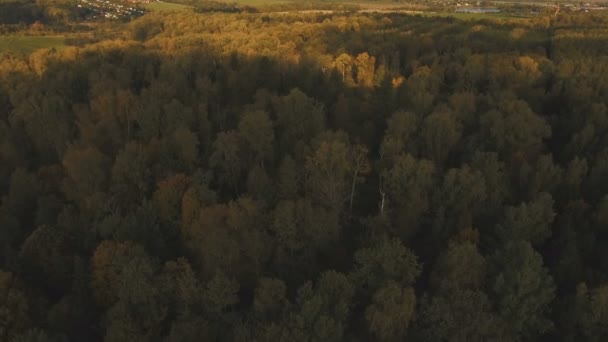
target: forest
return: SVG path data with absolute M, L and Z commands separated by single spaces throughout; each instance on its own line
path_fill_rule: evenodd
M 85 43 L 59 48 L 43 48 L 30 53 L 0 53 L 0 341 L 31 342 L 101 341 L 114 342 L 266 341 L 270 342 L 381 341 L 608 341 L 608 13 L 543 13 L 530 18 L 463 18 L 397 13 L 360 13 L 351 11 L 226 13 L 171 11 L 150 13 L 91 36 Z

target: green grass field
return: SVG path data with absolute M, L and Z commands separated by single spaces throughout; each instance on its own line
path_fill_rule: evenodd
M 533 16 L 525 16 L 509 13 L 502 12 L 498 13 L 466 13 L 444 12 L 430 12 L 422 14 L 429 17 L 453 17 L 460 20 L 471 21 L 476 21 L 486 19 L 516 19 L 527 19 Z
M 223 0 L 224 2 L 231 3 L 236 3 L 240 5 L 251 6 L 259 6 L 268 5 L 285 4 L 295 2 L 292 0 Z
M 0 36 L 0 52 L 22 52 L 28 54 L 38 49 L 45 48 L 63 48 L 65 36 L 14 36 L 10 35 L 8 36 Z
M 145 5 L 145 9 L 146 8 L 153 11 L 180 11 L 188 9 L 191 9 L 191 7 L 186 5 L 179 4 L 167 2 L 158 2 L 154 1 L 147 4 Z

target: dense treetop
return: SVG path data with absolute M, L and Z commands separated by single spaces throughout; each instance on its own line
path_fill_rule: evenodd
M 608 16 L 595 14 L 543 16 L 522 20 L 462 20 L 388 13 L 182 13 L 152 13 L 93 37 L 87 45 L 38 50 L 30 55 L 3 54 L 0 59 L 0 341 L 455 341 L 608 340 L 608 136 Z

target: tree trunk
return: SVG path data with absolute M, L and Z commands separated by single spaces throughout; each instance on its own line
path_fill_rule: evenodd
M 356 182 L 358 174 L 359 171 L 357 169 L 354 173 L 353 178 L 351 190 L 350 199 L 350 213 L 352 214 L 353 209 L 354 193 L 355 195 Z

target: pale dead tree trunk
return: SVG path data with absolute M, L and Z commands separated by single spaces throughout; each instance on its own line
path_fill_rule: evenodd
M 378 175 L 379 181 L 378 191 L 380 192 L 381 200 L 379 204 L 380 216 L 384 216 L 385 199 L 385 195 L 386 195 L 383 189 L 382 179 L 382 175 L 380 174 Z M 380 163 L 383 159 L 384 152 L 381 152 L 380 157 Z
M 353 208 L 353 204 L 355 191 L 356 187 L 356 183 L 359 170 L 356 169 L 354 172 L 353 177 L 351 190 L 350 199 L 350 212 L 352 215 Z
M 380 213 L 380 217 L 384 215 L 385 197 L 385 193 L 382 189 L 382 178 L 383 177 L 379 176 L 380 182 L 379 188 L 379 192 L 381 196 L 381 200 L 379 204 Z

